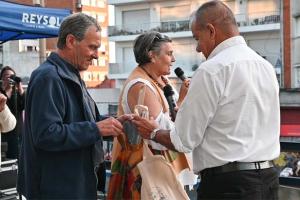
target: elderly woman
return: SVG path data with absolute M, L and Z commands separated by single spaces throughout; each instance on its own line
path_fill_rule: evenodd
M 148 32 L 138 36 L 134 43 L 134 53 L 136 61 L 138 65 L 132 72 L 128 78 L 121 93 L 119 104 L 118 115 L 126 113 L 133 113 L 136 105 L 141 104 L 148 107 L 149 116 L 154 118 L 158 123 L 161 128 L 169 129 L 173 125 L 169 113 L 169 107 L 166 99 L 164 95 L 163 88 L 170 82 L 165 76 L 170 74 L 172 63 L 175 61 L 171 39 L 157 32 Z M 127 132 L 126 136 L 120 136 L 114 140 L 112 158 L 112 174 L 110 181 L 108 195 L 108 199 L 140 199 L 141 179 L 139 172 L 136 165 L 142 160 L 142 141 L 137 139 L 138 135 L 133 135 Z M 178 176 L 179 180 L 185 185 L 192 185 L 194 176 L 191 171 L 185 154 L 176 152 L 169 150 L 150 139 L 148 143 L 153 153 L 162 155 L 170 162 Z M 182 84 L 177 104 L 180 104 L 187 92 L 187 84 Z M 145 98 L 141 97 L 140 91 L 144 91 Z M 133 144 L 133 141 L 137 142 Z
M 16 120 L 14 116 L 10 111 L 10 110 L 6 104 L 7 98 L 6 96 L 0 93 L 0 133 L 5 132 L 6 132 L 10 131 L 14 129 L 16 124 Z M 0 137 L 0 146 L 1 144 L 1 135 Z M 1 155 L 0 157 L 0 166 L 1 164 Z M 0 153 L 1 151 L 1 145 L 0 147 Z

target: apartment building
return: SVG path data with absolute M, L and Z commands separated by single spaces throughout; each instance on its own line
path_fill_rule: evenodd
M 109 46 L 107 30 L 108 24 L 108 8 L 106 0 L 77 0 L 77 6 L 81 11 L 81 12 L 91 16 L 97 19 L 102 28 L 101 35 L 101 46 L 98 50 L 98 54 L 99 56 L 97 60 L 93 60 L 93 65 L 86 71 L 82 73 L 82 78 L 86 83 L 88 87 L 99 87 L 101 82 L 104 81 L 106 76 L 108 72 L 109 60 Z
M 117 80 L 116 86 L 121 87 L 125 79 L 133 68 L 137 65 L 134 58 L 133 51 L 133 41 L 137 35 L 145 31 L 151 30 L 155 30 L 167 35 L 172 38 L 174 47 L 174 53 L 176 60 L 174 66 L 182 68 L 188 76 L 192 76 L 197 67 L 204 61 L 204 57 L 195 51 L 196 43 L 192 37 L 192 34 L 189 28 L 189 21 L 191 13 L 207 0 L 108 0 L 108 4 L 113 5 L 114 9 L 115 25 L 109 27 L 109 38 L 114 50 L 110 55 L 114 55 L 114 62 L 110 63 L 109 72 L 109 77 Z M 229 6 L 235 14 L 241 35 L 245 37 L 247 44 L 266 59 L 272 63 L 278 75 L 279 81 L 281 76 L 282 66 L 280 21 L 281 11 L 281 0 L 224 0 L 223 2 Z M 175 77 L 174 72 L 170 76 L 171 79 Z
M 106 0 L 69 0 L 65 1 L 57 0 L 11 0 L 11 2 L 19 3 L 27 5 L 44 4 L 45 7 L 70 9 L 73 13 L 80 12 L 85 13 L 97 19 L 102 28 L 101 46 L 98 51 L 99 58 L 95 60 L 88 70 L 82 73 L 82 77 L 88 87 L 99 87 L 102 81 L 104 81 L 108 73 L 109 55 L 109 47 L 107 30 L 108 22 L 108 9 Z M 38 40 L 20 40 L 16 41 L 10 41 L 1 46 L 0 51 L 1 60 L 0 61 L 3 65 L 10 65 L 15 69 L 18 75 L 28 80 L 32 71 L 39 65 L 39 51 L 40 49 Z M 50 54 L 51 51 L 55 51 L 56 47 L 57 38 L 46 39 L 46 56 Z
M 295 73 L 291 73 L 295 75 L 293 77 L 292 75 L 293 84 L 295 87 L 300 88 L 300 58 L 299 54 L 300 50 L 300 11 L 299 0 L 292 0 L 291 5 L 292 10 L 291 13 L 291 24 L 292 29 L 291 38 L 292 47 L 291 56 L 292 69 L 295 69 Z

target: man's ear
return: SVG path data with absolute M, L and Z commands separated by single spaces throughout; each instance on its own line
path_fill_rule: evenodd
M 207 26 L 209 32 L 210 38 L 215 38 L 216 32 L 216 30 L 214 26 L 213 25 L 213 24 L 208 23 Z
M 68 34 L 66 38 L 66 47 L 71 49 L 74 48 L 74 47 L 77 42 L 77 41 L 74 35 L 70 34 Z

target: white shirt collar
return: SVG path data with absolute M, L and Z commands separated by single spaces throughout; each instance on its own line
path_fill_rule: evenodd
M 242 44 L 246 44 L 246 43 L 243 37 L 241 36 L 235 36 L 230 38 L 226 40 L 225 40 L 215 47 L 215 48 L 211 53 L 207 59 L 207 60 L 210 59 L 225 49 L 226 49 L 233 46 Z

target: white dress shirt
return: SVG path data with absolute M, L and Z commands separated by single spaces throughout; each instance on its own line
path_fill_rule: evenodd
M 237 161 L 242 162 L 251 162 L 271 160 L 279 156 L 280 150 L 279 136 L 280 134 L 280 116 L 279 89 L 277 80 L 273 66 L 268 62 L 247 46 L 244 40 L 240 35 L 226 40 L 219 44 L 212 52 L 206 61 L 201 64 L 192 78 L 188 93 L 177 114 L 175 124 L 175 128 L 171 130 L 171 141 L 177 150 L 183 152 L 193 152 L 193 166 L 196 173 L 204 169 L 223 165 L 229 162 Z

